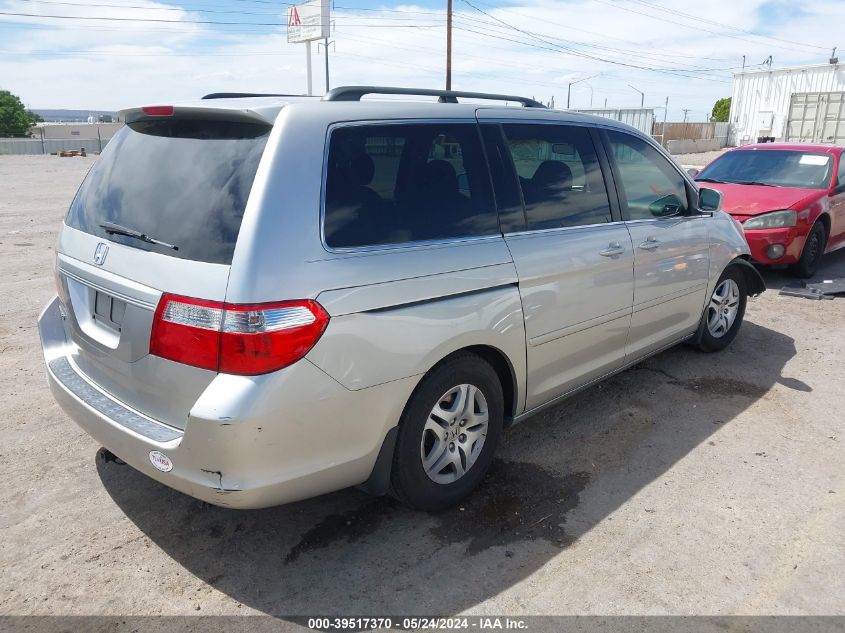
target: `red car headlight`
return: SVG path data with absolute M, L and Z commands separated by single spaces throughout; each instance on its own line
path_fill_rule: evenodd
M 757 230 L 792 227 L 796 225 L 797 221 L 797 212 L 793 210 L 781 210 L 767 213 L 747 219 L 743 225 L 744 230 Z

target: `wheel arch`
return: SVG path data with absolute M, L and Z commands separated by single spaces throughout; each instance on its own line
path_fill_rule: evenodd
M 491 365 L 499 378 L 503 393 L 505 425 L 508 425 L 516 414 L 517 395 L 518 385 L 515 370 L 510 360 L 502 350 L 490 345 L 473 345 L 455 351 L 455 353 L 468 352 L 479 356 Z
M 831 219 L 829 215 L 826 211 L 822 211 L 817 217 L 814 223 L 817 222 L 821 222 L 825 230 L 825 247 L 829 240 L 831 229 Z
M 419 376 L 416 386 L 406 401 L 405 408 L 412 399 L 423 380 L 441 365 L 456 356 L 465 353 L 469 353 L 479 357 L 489 364 L 497 374 L 503 393 L 505 423 L 506 427 L 517 413 L 517 405 L 519 401 L 519 384 L 514 366 L 507 354 L 501 349 L 493 345 L 485 343 L 467 345 L 453 350 L 444 355 L 431 365 L 426 372 Z
M 727 270 L 732 267 L 736 267 L 743 273 L 746 284 L 746 288 L 749 296 L 757 296 L 763 293 L 767 289 L 765 281 L 759 271 L 750 262 L 750 256 L 746 255 L 740 255 L 728 263 L 724 270 Z
M 423 374 L 419 376 L 417 383 L 403 406 L 403 414 L 413 399 L 424 379 L 444 363 L 461 354 L 468 353 L 481 358 L 493 368 L 502 387 L 504 411 L 504 424 L 506 428 L 517 414 L 518 392 L 519 386 L 513 365 L 508 357 L 500 348 L 487 344 L 475 344 L 456 349 L 442 357 Z M 356 487 L 370 494 L 377 495 L 386 495 L 389 489 L 391 472 L 399 427 L 398 423 L 388 431 L 383 441 L 370 476 L 366 481 Z

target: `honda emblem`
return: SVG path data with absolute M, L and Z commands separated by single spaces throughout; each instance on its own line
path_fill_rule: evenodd
M 99 243 L 96 248 L 93 259 L 94 263 L 101 266 L 103 265 L 106 259 L 108 252 L 108 245 L 105 243 Z

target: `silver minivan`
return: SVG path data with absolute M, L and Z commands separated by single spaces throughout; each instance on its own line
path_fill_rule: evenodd
M 764 291 L 739 225 L 719 209 L 720 194 L 697 186 L 650 137 L 612 120 L 547 109 L 531 99 L 501 95 L 346 86 L 319 98 L 216 93 L 196 102 L 124 110 L 125 125 L 108 144 L 76 194 L 60 232 L 56 261 L 57 294 L 40 315 L 39 327 L 50 387 L 63 409 L 107 450 L 153 479 L 212 504 L 236 508 L 268 507 L 356 485 L 374 494 L 390 493 L 414 508 L 434 511 L 456 503 L 480 484 L 504 429 L 577 391 L 683 340 L 709 352 L 727 347 L 740 328 L 748 296 Z

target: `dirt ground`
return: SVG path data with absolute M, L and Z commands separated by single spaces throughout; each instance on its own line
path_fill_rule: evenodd
M 845 458 L 845 387 L 845 299 L 817 301 L 777 296 L 787 277 L 766 271 L 770 291 L 749 303 L 745 324 L 733 346 L 721 354 L 704 355 L 683 346 L 667 351 L 508 431 L 489 479 L 466 505 L 435 516 L 409 512 L 389 500 L 349 490 L 274 509 L 240 512 L 211 507 L 170 490 L 124 466 L 96 458 L 99 446 L 64 415 L 47 390 L 35 323 L 39 311 L 53 293 L 52 265 L 56 231 L 91 158 L 0 157 L 0 393 L 3 400 L 0 509 L 0 614 L 272 614 L 284 620 L 307 614 L 811 614 L 845 614 Z M 827 257 L 819 277 L 845 276 L 845 251 Z

